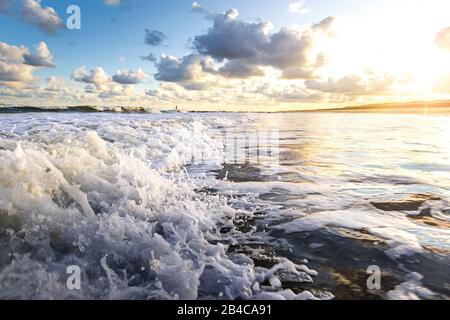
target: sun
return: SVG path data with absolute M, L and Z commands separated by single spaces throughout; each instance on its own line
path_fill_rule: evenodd
M 331 52 L 325 76 L 338 78 L 350 74 L 362 74 L 367 71 L 372 72 L 381 76 L 388 75 L 395 77 L 398 81 L 394 88 L 398 93 L 407 96 L 422 96 L 430 99 L 436 92 L 436 83 L 450 75 L 450 55 L 436 46 L 435 39 L 437 32 L 449 24 L 448 15 L 450 11 L 450 1 L 432 1 L 425 6 L 423 1 L 408 1 L 406 7 L 406 1 L 393 1 L 385 2 L 381 1 L 376 11 L 370 10 L 355 17 L 341 16 L 336 38 L 325 47 L 326 52 Z

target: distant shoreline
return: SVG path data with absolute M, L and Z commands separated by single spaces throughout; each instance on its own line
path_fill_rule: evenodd
M 377 104 L 357 106 L 352 106 L 340 108 L 332 108 L 307 111 L 310 112 L 337 112 L 341 113 L 345 112 L 352 113 L 395 113 L 418 114 L 450 114 L 450 101 L 414 101 L 416 102 L 397 103 L 393 103 Z M 305 112 L 304 110 L 299 112 Z
M 339 108 L 312 109 L 294 110 L 264 111 L 237 111 L 215 110 L 217 111 L 197 110 L 185 111 L 185 113 L 393 113 L 397 114 L 401 113 L 405 114 L 446 115 L 450 115 L 450 100 L 438 101 L 419 101 L 400 103 L 392 103 L 376 104 L 356 106 L 350 106 Z M 118 106 L 114 107 L 92 106 L 75 106 L 53 107 L 19 106 L 12 106 L 0 105 L 0 114 L 31 113 L 47 112 L 74 113 L 113 113 L 134 114 L 138 113 L 145 114 L 159 114 L 164 112 L 155 112 L 152 108 L 142 107 L 132 107 Z

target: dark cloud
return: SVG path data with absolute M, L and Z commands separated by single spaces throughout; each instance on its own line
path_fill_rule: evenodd
M 190 54 L 180 59 L 172 56 L 162 55 L 160 61 L 155 65 L 158 71 L 155 75 L 155 79 L 159 81 L 176 83 L 188 90 L 203 90 L 218 85 L 216 78 L 212 78 L 212 76 L 218 73 L 214 68 L 212 59 L 208 57 L 204 57 L 197 54 Z
M 165 34 L 160 31 L 154 30 L 145 29 L 145 44 L 152 46 L 157 46 L 162 44 L 166 38 Z
M 157 60 L 156 56 L 154 54 L 150 53 L 146 56 L 142 56 L 141 59 L 144 60 L 152 62 L 156 62 Z
M 259 66 L 255 65 L 248 64 L 244 61 L 238 60 L 233 60 L 226 63 L 219 71 L 220 74 L 226 77 L 233 78 L 247 78 L 255 76 L 264 76 L 265 74 L 263 70 Z
M 244 65 L 249 72 L 248 76 L 252 75 L 258 66 L 270 66 L 279 69 L 285 73 L 286 78 L 312 78 L 315 70 L 320 67 L 323 60 L 323 53 L 313 54 L 312 51 L 319 37 L 333 36 L 333 24 L 334 18 L 329 17 L 309 28 L 303 29 L 289 28 L 285 27 L 275 33 L 271 32 L 272 26 L 271 22 L 247 23 L 237 19 L 239 12 L 235 9 L 230 9 L 226 13 L 214 15 L 213 25 L 206 34 L 195 37 L 193 41 L 193 47 L 199 54 L 211 56 L 218 61 L 234 61 L 230 66 Z M 246 77 L 243 71 L 239 73 L 241 77 Z
M 10 13 L 10 10 L 12 5 L 15 0 L 0 0 L 0 12 L 2 13 L 6 13 L 6 14 Z
M 172 56 L 162 55 L 160 61 L 156 66 L 158 70 L 157 74 L 155 75 L 155 79 L 160 81 L 173 82 L 182 82 L 193 81 L 201 79 L 204 67 L 204 59 L 199 55 L 195 54 L 191 54 L 180 59 Z

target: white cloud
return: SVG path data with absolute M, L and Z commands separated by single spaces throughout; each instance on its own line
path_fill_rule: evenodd
M 53 57 L 47 46 L 45 42 L 40 42 L 36 47 L 36 53 L 34 54 L 28 52 L 24 54 L 24 62 L 25 64 L 37 67 L 54 67 L 53 61 Z
M 51 7 L 42 8 L 41 4 L 41 0 L 24 0 L 22 10 L 22 18 L 29 23 L 35 25 L 48 34 L 52 34 L 62 27 L 63 27 L 63 23 L 61 19 L 58 15 L 56 11 Z
M 134 87 L 125 85 L 111 84 L 113 85 L 108 86 L 106 90 L 101 91 L 98 96 L 105 99 L 116 97 L 129 97 L 133 95 L 134 89 Z
M 191 7 L 192 9 L 192 11 L 204 11 L 203 5 L 201 3 L 197 2 L 193 2 Z
M 0 42 L 0 61 L 14 63 L 22 63 L 24 59 L 23 60 L 23 55 L 28 52 L 28 49 L 22 46 L 20 47 L 15 46 L 2 42 Z
M 27 98 L 32 97 L 32 92 L 28 91 L 29 90 L 25 91 L 21 89 L 11 88 L 6 87 L 8 88 L 0 88 L 0 96 L 3 97 L 23 98 Z
M 296 13 L 305 14 L 309 12 L 310 12 L 310 8 L 304 6 L 306 1 L 302 0 L 304 1 L 299 1 L 293 2 L 288 5 L 288 11 L 291 13 Z
M 33 80 L 32 72 L 32 68 L 27 66 L 23 64 L 14 64 L 2 62 L 0 60 L 0 81 L 9 82 L 28 82 Z
M 450 27 L 448 27 L 441 29 L 437 34 L 435 40 L 435 44 L 439 47 L 450 52 Z
M 106 73 L 101 67 L 96 67 L 92 69 L 88 70 L 87 68 L 83 66 L 75 70 L 72 74 L 72 79 L 76 81 L 81 82 L 98 85 L 104 84 L 110 82 L 110 78 Z
M 73 80 L 87 84 L 84 90 L 87 94 L 95 95 L 99 98 L 103 99 L 116 97 L 117 98 L 121 98 L 132 97 L 134 90 L 133 84 L 141 82 L 148 75 L 140 69 L 135 72 L 128 70 L 119 70 L 112 78 L 108 76 L 102 67 L 96 67 L 88 70 L 85 66 L 75 69 L 71 76 Z
M 14 82 L 13 86 L 17 86 L 21 83 L 30 82 L 34 80 L 32 73 L 34 71 L 39 67 L 48 67 L 52 66 L 52 56 L 45 43 L 43 41 L 36 46 L 36 54 L 34 55 L 30 54 L 28 48 L 21 46 L 19 47 L 2 42 L 0 42 L 0 84 L 4 86 L 5 85 L 12 86 L 11 82 Z
M 70 92 L 70 88 L 67 85 L 63 79 L 53 76 L 46 78 L 46 80 L 47 86 L 43 90 L 52 95 L 66 94 Z
M 392 93 L 393 87 L 397 82 L 398 79 L 395 76 L 387 74 L 381 76 L 368 72 L 365 75 L 359 75 L 353 74 L 337 79 L 330 78 L 326 81 L 310 80 L 305 81 L 305 85 L 307 89 L 314 90 L 325 93 L 341 94 L 349 96 L 380 95 L 384 95 Z
M 141 69 L 139 69 L 135 72 L 130 70 L 120 70 L 114 75 L 112 79 L 117 83 L 122 84 L 137 84 L 141 82 L 146 78 L 149 76 Z
M 116 6 L 120 5 L 121 1 L 122 0 L 103 0 L 104 4 L 108 5 L 109 6 Z

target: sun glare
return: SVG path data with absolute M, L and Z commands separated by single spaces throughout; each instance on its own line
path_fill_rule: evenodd
M 400 83 L 395 87 L 399 94 L 416 94 L 430 97 L 434 92 L 436 81 L 450 72 L 450 64 L 448 53 L 444 52 L 436 46 L 434 41 L 437 31 L 448 23 L 448 12 L 450 12 L 450 2 L 443 3 L 439 6 L 431 6 L 425 7 L 422 1 L 408 1 L 408 7 L 404 1 L 391 1 L 394 3 L 387 3 L 383 9 L 376 12 L 369 11 L 357 17 L 342 17 L 338 25 L 338 35 L 334 40 L 325 45 L 326 50 L 333 53 L 329 56 L 331 61 L 324 70 L 329 77 L 341 77 L 351 72 L 358 74 L 369 71 L 381 76 L 388 75 L 398 78 Z M 446 14 L 442 14 L 442 9 Z

